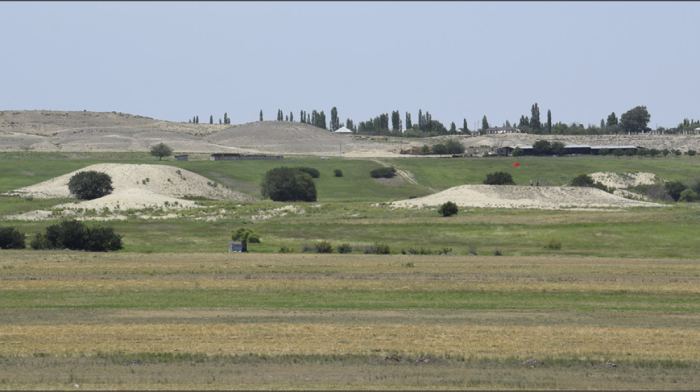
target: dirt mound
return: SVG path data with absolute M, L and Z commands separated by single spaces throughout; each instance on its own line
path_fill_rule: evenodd
M 665 180 L 652 173 L 637 172 L 631 173 L 625 173 L 621 174 L 609 172 L 597 172 L 589 175 L 595 182 L 599 182 L 608 187 L 621 188 L 628 188 L 640 185 L 649 185 Z
M 138 164 L 113 164 L 96 164 L 44 182 L 12 191 L 7 194 L 20 194 L 40 198 L 66 198 L 71 197 L 68 187 L 68 183 L 71 177 L 80 172 L 93 170 L 106 173 L 112 178 L 113 194 L 107 197 L 115 196 L 121 192 L 132 189 L 141 189 L 152 193 L 174 198 L 191 197 L 200 197 L 217 200 L 252 201 L 253 198 L 236 191 L 224 187 L 202 176 L 186 170 L 164 165 Z M 125 197 L 134 194 L 124 193 Z
M 426 206 L 431 207 L 439 206 L 447 201 L 451 201 L 462 207 L 515 208 L 539 209 L 584 208 L 631 207 L 643 206 L 650 207 L 661 206 L 657 204 L 628 199 L 610 194 L 595 188 L 571 187 L 543 187 L 521 186 L 471 185 L 463 185 L 430 195 L 424 197 L 399 201 L 390 204 L 395 207 L 413 208 Z

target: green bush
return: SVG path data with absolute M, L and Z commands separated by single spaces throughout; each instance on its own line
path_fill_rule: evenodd
M 674 201 L 678 201 L 682 192 L 687 188 L 682 182 L 678 181 L 669 181 L 664 184 L 665 189 L 666 189 L 671 197 Z
M 316 254 L 317 253 L 331 253 L 333 252 L 333 248 L 330 242 L 326 241 L 318 241 L 314 246 Z
M 447 202 L 443 204 L 438 208 L 437 212 L 443 216 L 443 217 L 447 217 L 458 214 L 458 206 L 454 203 L 450 201 L 447 201 Z
M 115 233 L 112 227 L 102 227 L 98 226 L 88 227 L 83 223 L 73 219 L 71 220 L 65 220 L 59 223 L 47 227 L 45 234 L 39 234 L 30 242 L 30 247 L 35 250 L 46 249 L 61 249 L 82 250 L 96 252 L 101 252 L 119 250 L 123 248 L 121 235 Z
M 377 168 L 372 170 L 370 173 L 371 177 L 376 178 L 393 178 L 396 174 L 396 169 L 393 167 L 380 167 L 382 168 Z
M 340 244 L 337 248 L 338 253 L 344 254 L 346 253 L 350 253 L 352 252 L 352 248 L 350 244 L 346 243 Z
M 72 176 L 69 181 L 68 186 L 70 193 L 79 199 L 86 200 L 90 200 L 103 197 L 109 194 L 113 191 L 112 182 L 111 178 L 108 174 L 95 171 L 83 171 Z
M 578 187 L 592 187 L 594 186 L 594 182 L 592 178 L 588 175 L 584 174 L 581 174 L 573 179 L 570 184 L 571 186 Z
M 150 154 L 153 156 L 159 157 L 159 160 L 162 160 L 162 157 L 172 156 L 173 152 L 172 148 L 163 143 L 159 143 L 159 144 L 153 146 L 150 150 Z
M 375 243 L 364 247 L 362 250 L 364 254 L 388 254 L 390 253 L 390 249 L 388 245 L 379 243 Z
M 488 174 L 483 183 L 487 185 L 515 185 L 511 174 L 504 172 L 496 172 Z
M 25 234 L 21 232 L 14 227 L 10 226 L 11 227 L 0 227 L 0 249 L 26 249 Z
M 553 250 L 557 250 L 561 249 L 562 246 L 561 242 L 553 238 L 549 240 L 544 246 L 545 249 Z
M 698 196 L 696 192 L 695 192 L 691 189 L 686 189 L 681 192 L 681 193 L 678 200 L 680 202 L 693 202 L 697 200 Z
M 523 150 L 519 147 L 515 147 L 512 152 L 512 156 L 515 157 L 522 157 L 524 154 Z
M 315 184 L 312 179 L 311 175 L 292 168 L 284 167 L 280 167 L 267 171 L 261 184 L 261 192 L 263 197 L 268 197 L 274 201 L 316 201 L 317 195 Z
M 260 243 L 260 235 L 249 228 L 244 227 L 240 227 L 232 231 L 231 239 L 234 241 L 240 241 L 247 244 L 250 243 Z
M 343 177 L 343 173 L 342 170 L 338 169 L 335 169 L 334 172 L 334 176 L 337 177 Z
M 279 253 L 291 253 L 292 251 L 292 249 L 288 247 L 284 246 L 283 246 L 279 249 Z
M 318 178 L 320 177 L 320 173 L 317 169 L 309 167 L 295 167 L 295 169 L 301 172 L 309 174 L 312 178 Z

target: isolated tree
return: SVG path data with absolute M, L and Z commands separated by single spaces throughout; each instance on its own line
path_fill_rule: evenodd
M 620 117 L 620 123 L 624 131 L 632 133 L 636 133 L 643 132 L 650 129 L 647 126 L 650 120 L 650 115 L 645 106 L 638 106 L 625 113 Z
M 495 172 L 493 173 L 489 173 L 483 183 L 487 185 L 515 185 L 511 174 L 506 172 Z
M 466 118 L 464 118 L 463 121 L 462 133 L 464 134 L 468 134 L 469 132 L 469 131 Z
M 274 201 L 316 201 L 317 196 L 315 185 L 310 175 L 293 168 L 285 167 L 279 167 L 270 170 L 266 173 L 261 184 L 261 192 L 263 197 L 268 197 Z
M 161 143 L 155 145 L 151 147 L 150 151 L 150 155 L 154 156 L 159 157 L 159 161 L 162 160 L 162 157 L 167 157 L 172 155 L 174 150 L 167 145 L 161 142 Z
M 447 202 L 441 205 L 440 206 L 437 211 L 440 214 L 444 217 L 448 217 L 457 214 L 459 209 L 458 208 L 457 204 L 454 203 L 450 201 L 447 201 Z
M 0 249 L 26 249 L 25 234 L 21 232 L 11 225 L 10 227 L 0 227 Z
M 213 119 L 213 115 L 210 115 L 210 124 L 213 124 L 214 123 Z
M 537 155 L 545 155 L 550 153 L 551 151 L 551 147 L 550 143 L 546 140 L 537 140 L 533 145 L 533 152 Z
M 484 115 L 482 119 L 482 131 L 484 131 L 489 128 L 490 128 L 486 115 Z
M 259 116 L 259 121 L 263 121 L 263 112 L 261 108 Z
M 551 134 L 552 127 L 552 123 L 551 110 L 548 110 L 547 115 L 547 134 Z
M 539 108 L 537 103 L 536 103 L 532 105 L 531 112 L 530 125 L 531 129 L 537 133 L 541 130 L 540 113 Z
M 111 193 L 113 190 L 111 177 L 105 173 L 94 171 L 82 171 L 72 176 L 69 181 L 68 186 L 69 192 L 77 198 L 84 200 L 90 200 L 103 197 Z

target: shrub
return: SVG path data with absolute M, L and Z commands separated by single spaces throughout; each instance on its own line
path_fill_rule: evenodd
M 284 246 L 283 246 L 279 248 L 279 253 L 291 253 L 292 251 L 292 249 L 288 247 Z
M 475 245 L 471 244 L 469 244 L 468 247 L 468 253 L 471 255 L 475 255 L 475 257 L 478 253 L 477 252 L 477 247 Z
M 14 227 L 10 226 L 11 227 L 0 227 L 0 249 L 26 249 L 25 234 L 21 232 Z
M 314 245 L 314 249 L 316 253 L 331 253 L 333 252 L 333 248 L 330 242 L 326 241 L 319 241 Z
M 640 185 L 634 188 L 643 193 L 648 199 L 652 200 L 669 202 L 674 200 L 664 185 L 655 184 L 653 185 Z
M 698 153 L 694 150 L 690 149 L 688 150 L 687 150 L 686 154 L 691 157 L 695 156 Z
M 678 200 L 680 202 L 693 202 L 697 200 L 698 196 L 696 192 L 695 192 L 691 189 L 686 189 L 681 192 L 681 193 Z
M 594 186 L 594 182 L 592 178 L 588 175 L 584 174 L 581 174 L 573 179 L 570 184 L 571 186 L 578 187 L 592 187 Z
M 669 181 L 664 184 L 664 186 L 673 200 L 678 201 L 682 192 L 687 188 L 682 182 L 678 181 Z
M 301 172 L 309 174 L 312 178 L 318 178 L 320 177 L 320 173 L 317 169 L 309 167 L 296 167 L 295 169 Z
M 609 154 L 610 152 L 610 150 L 606 148 L 603 148 L 599 150 L 599 154 L 602 156 L 605 156 Z
M 311 175 L 292 168 L 284 167 L 280 167 L 267 171 L 261 185 L 261 192 L 263 197 L 268 197 L 274 201 L 316 201 L 317 197 L 316 188 Z
M 337 248 L 338 253 L 344 254 L 346 253 L 350 253 L 352 252 L 352 248 L 350 244 L 346 243 L 340 244 Z
M 533 145 L 533 152 L 537 155 L 545 155 L 551 153 L 551 144 L 546 140 L 537 140 Z
M 436 144 L 432 146 L 432 147 L 433 154 L 441 155 L 449 153 L 446 151 L 448 151 L 447 147 L 445 144 L 439 143 L 441 144 Z
M 364 254 L 388 254 L 390 253 L 390 249 L 388 245 L 379 243 L 376 243 L 365 246 L 362 250 Z
M 232 231 L 231 239 L 234 241 L 240 241 L 244 244 L 243 248 L 247 253 L 247 243 L 260 243 L 260 235 L 249 228 L 241 227 Z
M 315 246 L 307 244 L 303 244 L 301 248 L 301 252 L 310 252 L 315 251 Z
M 61 249 L 65 248 L 73 250 L 83 250 L 95 252 L 100 252 L 118 250 L 123 248 L 121 235 L 115 233 L 112 227 L 102 227 L 98 226 L 88 227 L 83 223 L 74 219 L 62 221 L 58 224 L 47 226 L 45 234 L 39 234 L 31 241 L 30 246 L 34 250 L 45 249 Z
M 380 167 L 382 168 L 377 168 L 372 170 L 370 173 L 371 177 L 376 178 L 393 178 L 396 174 L 396 169 L 393 167 Z
M 90 200 L 102 197 L 110 194 L 113 190 L 111 177 L 108 174 L 95 171 L 83 171 L 72 176 L 69 181 L 68 186 L 70 193 L 79 199 L 86 200 Z
M 446 255 L 452 252 L 452 248 L 447 247 L 443 247 L 438 253 L 440 253 Z
M 170 156 L 174 153 L 173 152 L 172 148 L 163 143 L 161 143 L 154 145 L 150 150 L 150 154 L 153 156 L 159 157 L 159 161 L 160 160 L 164 157 Z
M 438 208 L 437 212 L 443 216 L 443 217 L 447 217 L 458 214 L 458 206 L 454 203 L 450 201 L 447 201 L 447 202 L 443 204 Z
M 494 250 L 494 256 L 501 256 L 502 254 L 502 252 L 497 248 L 495 249 Z
M 496 172 L 488 174 L 483 183 L 489 185 L 515 185 L 511 174 L 504 172 Z
M 454 154 L 452 155 L 462 154 L 465 152 L 465 148 L 463 144 L 456 140 L 449 140 L 445 143 L 446 149 L 448 154 Z
M 343 177 L 343 175 L 342 170 L 338 169 L 335 169 L 334 172 L 334 176 L 337 177 Z
M 562 245 L 561 242 L 553 238 L 552 237 L 544 246 L 544 248 L 550 250 L 557 250 L 561 249 Z

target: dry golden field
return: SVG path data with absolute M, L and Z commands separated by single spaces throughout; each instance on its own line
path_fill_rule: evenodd
M 326 389 L 587 389 L 687 389 L 700 383 L 697 370 L 700 366 L 700 263 L 691 259 L 646 259 L 579 257 L 384 256 L 299 254 L 159 254 L 1 251 L 0 256 L 0 389 L 91 389 Z M 415 362 L 427 356 L 437 362 Z

